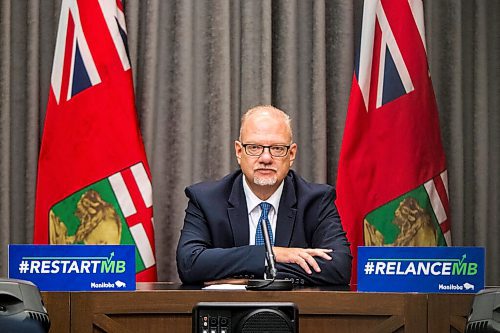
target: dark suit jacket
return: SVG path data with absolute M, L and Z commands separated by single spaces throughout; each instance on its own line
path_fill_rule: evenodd
M 262 278 L 265 268 L 265 246 L 249 246 L 249 226 L 246 200 L 243 188 L 243 177 L 240 169 L 218 181 L 199 183 L 186 188 L 185 192 L 189 200 L 184 223 L 177 249 L 177 265 L 179 275 L 183 283 L 189 284 L 238 276 Z M 306 181 L 290 170 L 286 177 L 278 211 L 275 235 L 275 246 L 287 247 L 320 248 L 332 249 L 331 261 L 315 257 L 321 269 L 320 273 L 307 274 L 298 264 L 277 264 L 278 278 L 292 278 L 297 283 L 312 285 L 349 284 L 351 269 L 351 256 L 348 242 L 342 227 L 338 213 L 334 204 L 335 194 L 334 188 L 328 185 L 313 184 Z

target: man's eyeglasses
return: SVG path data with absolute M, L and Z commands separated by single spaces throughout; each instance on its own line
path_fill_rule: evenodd
M 290 145 L 273 145 L 269 146 L 254 144 L 241 144 L 244 148 L 246 154 L 252 156 L 259 156 L 263 153 L 265 148 L 269 148 L 269 153 L 274 157 L 282 157 L 286 156 L 290 147 Z

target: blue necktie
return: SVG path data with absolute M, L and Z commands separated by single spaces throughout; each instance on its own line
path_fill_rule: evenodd
M 270 240 L 271 245 L 274 245 L 272 230 L 270 223 L 268 219 L 268 214 L 271 207 L 270 203 L 265 202 L 261 202 L 259 206 L 260 206 L 262 210 L 260 218 L 257 227 L 255 238 L 255 245 L 264 245 L 264 239 L 261 225 L 262 225 L 261 221 L 264 220 L 266 224 Z

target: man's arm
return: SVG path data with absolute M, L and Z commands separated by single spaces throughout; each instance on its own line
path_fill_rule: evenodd
M 205 281 L 217 280 L 229 277 L 238 276 L 262 276 L 264 272 L 264 266 L 265 254 L 263 246 L 246 246 L 236 247 L 218 248 L 214 247 L 210 229 L 204 213 L 196 199 L 195 193 L 186 188 L 186 194 L 189 200 L 183 227 L 177 249 L 177 266 L 179 275 L 182 282 L 188 284 L 201 283 Z
M 323 196 L 319 205 L 318 216 L 318 223 L 317 228 L 313 231 L 310 249 L 290 248 L 275 248 L 278 274 L 278 278 L 289 278 L 303 280 L 305 285 L 317 285 L 348 284 L 350 281 L 352 256 L 351 255 L 349 245 L 341 224 L 338 212 L 334 203 L 335 197 L 335 191 L 332 189 Z M 319 268 L 321 272 L 316 271 L 314 265 L 311 260 L 315 262 Z M 322 252 L 322 249 L 331 249 L 331 252 Z M 309 266 L 310 274 L 303 268 Z

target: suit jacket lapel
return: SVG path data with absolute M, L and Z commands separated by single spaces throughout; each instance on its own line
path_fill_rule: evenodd
M 241 173 L 234 181 L 231 193 L 228 200 L 229 206 L 227 210 L 229 219 L 230 227 L 231 225 L 234 241 L 234 247 L 248 245 L 249 239 L 249 229 L 247 205 L 243 188 L 243 178 Z
M 278 211 L 275 240 L 275 246 L 284 246 L 289 247 L 295 222 L 296 214 L 296 197 L 295 190 L 293 183 L 291 171 L 284 180 L 284 185 L 283 192 L 281 197 Z

